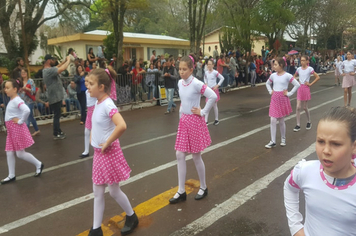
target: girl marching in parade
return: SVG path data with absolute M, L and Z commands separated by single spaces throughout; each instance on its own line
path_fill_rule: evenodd
M 341 76 L 343 76 L 342 88 L 344 89 L 344 106 L 350 106 L 351 102 L 352 94 L 352 87 L 356 85 L 355 76 L 355 74 L 356 60 L 351 59 L 354 58 L 349 50 L 347 53 L 347 60 L 343 61 L 340 66 L 339 69 Z

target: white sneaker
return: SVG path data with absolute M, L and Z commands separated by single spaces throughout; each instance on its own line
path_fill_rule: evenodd
M 266 145 L 265 144 L 265 148 L 270 149 L 276 146 L 276 143 L 275 143 L 271 141 Z
M 284 147 L 285 145 L 286 147 L 286 140 L 287 139 L 283 138 L 281 140 L 280 146 Z

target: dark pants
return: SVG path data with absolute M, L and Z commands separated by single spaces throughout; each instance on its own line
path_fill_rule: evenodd
M 86 119 L 86 95 L 85 91 L 81 91 L 80 93 L 77 93 L 77 97 L 79 101 L 81 109 L 81 121 L 85 123 Z
M 50 104 L 50 108 L 53 112 L 54 113 L 53 120 L 53 135 L 57 136 L 58 135 L 62 133 L 62 132 L 60 128 L 60 123 L 61 111 L 62 101 L 57 102 L 52 104 Z

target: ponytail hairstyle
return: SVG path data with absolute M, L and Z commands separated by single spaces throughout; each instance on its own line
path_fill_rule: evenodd
M 280 57 L 278 57 L 274 60 L 276 61 L 277 61 L 277 62 L 282 69 L 284 70 L 284 68 L 286 65 L 284 59 Z
M 190 53 L 189 56 L 185 56 L 181 58 L 180 62 L 185 62 L 187 65 L 189 69 L 195 68 L 196 60 L 196 58 L 194 54 L 192 53 Z
M 11 79 L 6 81 L 6 82 L 10 82 L 12 85 L 12 87 L 17 89 L 17 92 L 19 92 L 19 91 L 23 86 L 23 84 L 22 79 L 18 78 L 19 79 Z
M 309 61 L 309 56 L 305 55 L 302 55 L 301 58 L 303 58 L 307 61 Z
M 324 114 L 320 120 L 321 121 L 332 121 L 341 122 L 345 124 L 348 132 L 348 134 L 352 142 L 356 142 L 356 110 L 355 108 L 345 107 L 332 107 L 329 111 Z
M 116 73 L 110 65 L 107 69 L 100 68 L 96 69 L 93 69 L 89 74 L 89 76 L 95 76 L 98 83 L 98 86 L 103 85 L 104 85 L 104 91 L 109 95 L 110 95 L 111 89 L 112 79 L 113 81 L 115 77 L 116 79 L 117 74 Z

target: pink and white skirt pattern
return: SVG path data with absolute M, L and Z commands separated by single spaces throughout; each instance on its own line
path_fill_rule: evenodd
M 307 101 L 311 100 L 310 87 L 306 85 L 302 84 L 301 85 L 298 89 L 297 92 L 297 100 L 302 101 Z
M 220 100 L 220 96 L 219 89 L 214 90 L 211 88 L 216 94 L 217 96 L 217 98 L 215 102 L 218 102 Z M 207 97 L 205 101 L 207 102 L 208 101 Z
M 355 86 L 356 85 L 355 76 L 354 76 L 347 74 L 343 77 L 342 86 L 342 88 L 346 88 Z
M 98 185 L 118 183 L 122 181 L 127 180 L 130 176 L 131 169 L 127 163 L 120 146 L 119 140 L 116 140 L 105 150 L 104 155 L 99 148 L 94 148 L 94 152 L 92 172 L 92 180 L 94 184 Z
M 271 100 L 269 110 L 269 115 L 270 117 L 279 118 L 284 117 L 290 114 L 292 111 L 291 103 L 290 102 L 289 97 L 285 96 L 283 93 L 283 91 L 273 91 L 273 93 L 271 97 Z
M 18 151 L 23 150 L 33 145 L 34 141 L 26 124 L 27 123 L 24 123 L 20 125 L 11 121 L 10 121 L 5 122 L 5 123 L 7 130 L 7 134 L 5 151 Z
M 86 128 L 90 130 L 92 129 L 92 117 L 95 106 L 90 106 L 92 107 L 87 107 L 87 114 L 86 118 L 85 127 Z
M 179 124 L 178 129 L 175 146 L 175 150 L 183 152 L 192 153 L 198 153 L 202 151 L 211 144 L 211 140 L 209 132 L 204 117 L 192 114 L 188 115 L 186 114 L 182 114 Z

